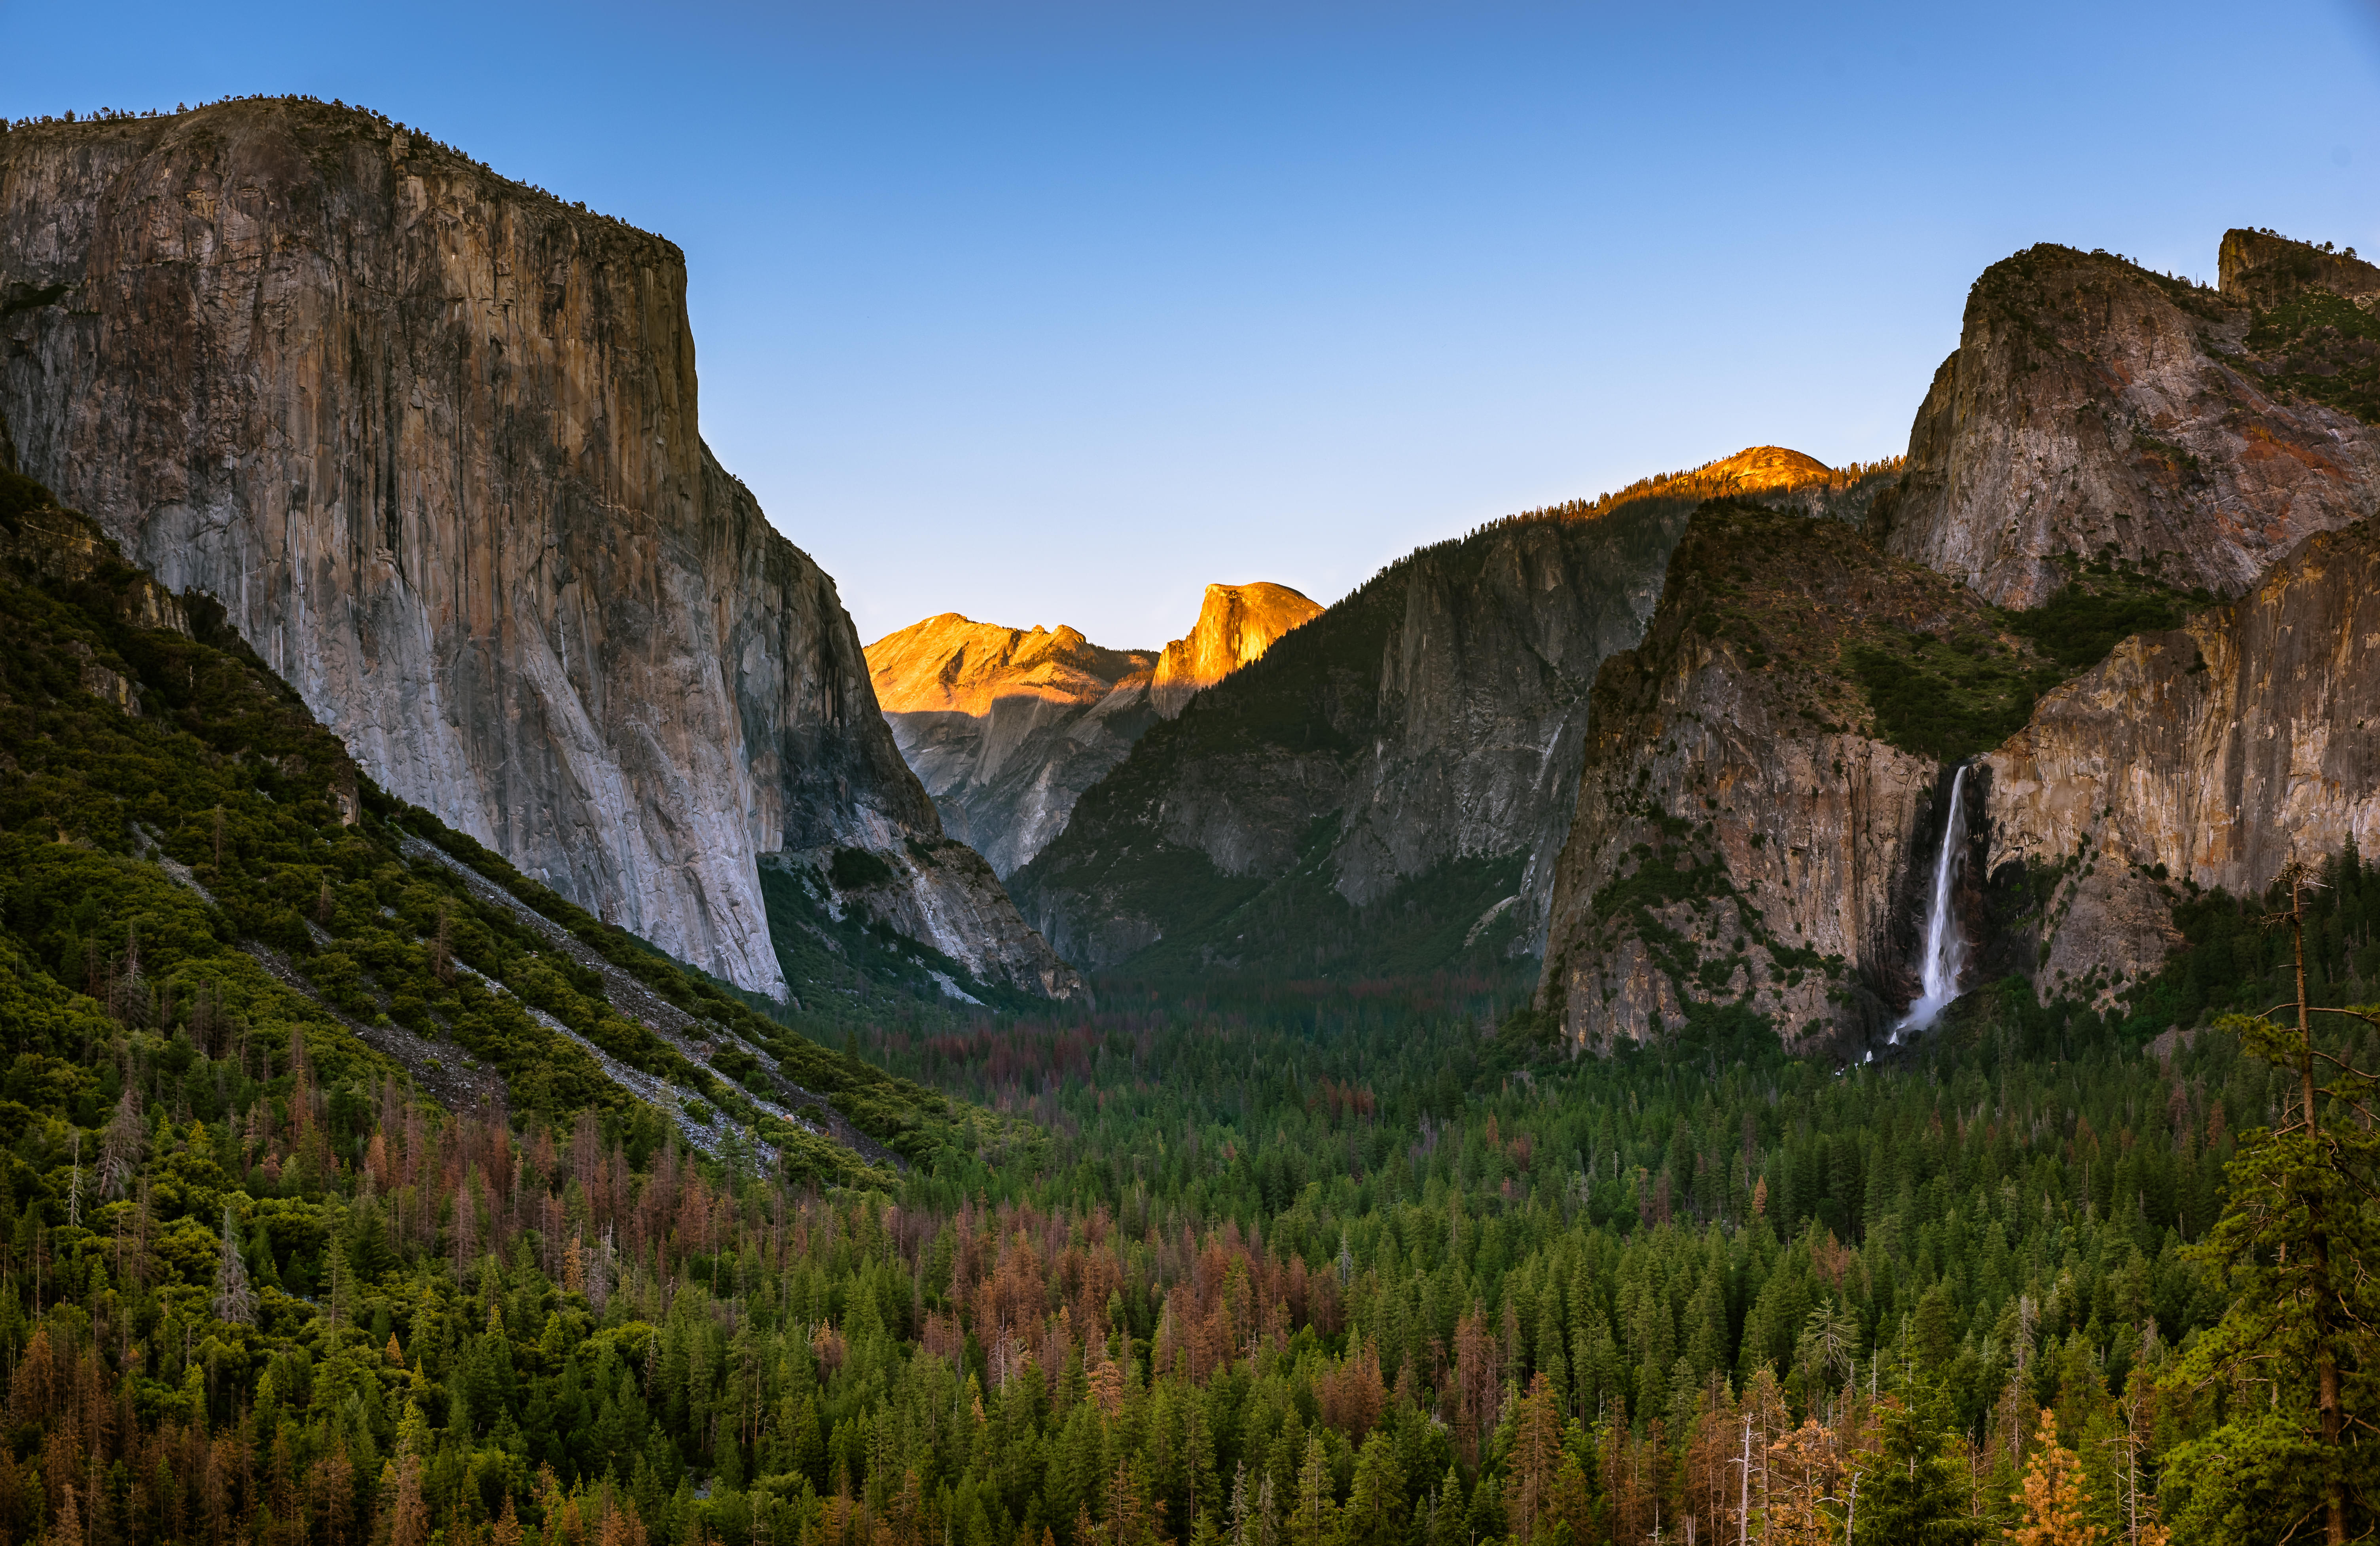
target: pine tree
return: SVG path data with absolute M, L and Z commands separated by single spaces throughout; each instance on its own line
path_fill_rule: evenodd
M 1859 1494 L 1853 1546 L 1974 1546 L 1983 1540 L 1984 1522 L 1970 1516 L 1968 1479 L 1962 1467 L 1945 1452 L 1941 1425 L 1915 1407 L 1889 1401 L 1881 1409 L 1884 1444 L 1880 1461 L 1865 1474 Z
M 1339 1512 L 1326 1451 L 1319 1436 L 1307 1439 L 1297 1483 L 1295 1504 L 1288 1521 L 1287 1546 L 1332 1546 L 1338 1538 Z
M 1358 1458 L 1339 1538 L 1349 1546 L 1401 1546 L 1407 1513 L 1404 1473 L 1394 1445 L 1386 1433 L 1376 1430 L 1366 1442 Z
M 220 1252 L 212 1312 L 218 1320 L 243 1325 L 254 1324 L 258 1298 L 251 1285 L 239 1248 L 236 1221 L 230 1204 L 225 1204 L 220 1237 Z
M 123 1195 L 146 1149 L 147 1130 L 134 1082 L 128 1077 L 104 1134 L 99 1183 L 102 1195 L 112 1198 Z
M 1525 1541 L 1536 1535 L 1540 1514 L 1549 1502 L 1556 1471 L 1562 1458 L 1560 1412 L 1548 1378 L 1541 1372 L 1536 1376 L 1528 1394 L 1520 1402 L 1508 1467 L 1508 1479 L 1512 1491 L 1511 1511 L 1512 1527 L 1518 1538 Z
M 2021 1522 L 2007 1532 L 2011 1546 L 2103 1546 L 2107 1540 L 2105 1529 L 2083 1519 L 2082 1511 L 2090 1500 L 2082 1486 L 2082 1468 L 2077 1456 L 2059 1443 L 2054 1411 L 2043 1411 L 2034 1450 L 2015 1501 L 2020 1510 Z
M 1453 1466 L 1450 1465 L 1431 1505 L 1427 1540 L 1429 1546 L 1469 1546 L 1465 1503 L 1459 1475 Z
M 2223 1216 L 2192 1253 L 2228 1276 L 2232 1297 L 2224 1316 L 2168 1377 L 2167 1387 L 2182 1393 L 2248 1381 L 2263 1386 L 2210 1435 L 2178 1448 L 2168 1465 L 2183 1501 L 2173 1521 L 2188 1536 L 2222 1519 L 2226 1528 L 2277 1540 L 2310 1512 L 2319 1514 L 2326 1540 L 2339 1544 L 2371 1531 L 2369 1498 L 2380 1495 L 2380 1470 L 2371 1447 L 2349 1440 L 2380 1415 L 2380 1134 L 2371 1122 L 2380 1079 L 2326 1047 L 2314 1034 L 2313 1016 L 2329 1013 L 2380 1028 L 2380 1010 L 2325 1010 L 2310 1004 L 2307 986 L 2305 891 L 2318 884 L 2308 867 L 2294 860 L 2283 871 L 2289 907 L 2265 920 L 2290 931 L 2296 986 L 2293 1026 L 2262 1016 L 2226 1016 L 2217 1024 L 2237 1036 L 2245 1051 L 2284 1073 L 2287 1102 L 2278 1128 L 2245 1134 L 2228 1171 L 2230 1197 Z

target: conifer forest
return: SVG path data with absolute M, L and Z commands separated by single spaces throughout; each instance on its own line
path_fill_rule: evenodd
M 1870 1065 L 1792 1060 L 1760 1026 L 1708 1019 L 1667 1043 L 1573 1061 L 1494 976 L 1273 984 L 1226 994 L 1110 979 L 1097 1006 L 975 1016 L 900 1006 L 830 1026 L 735 993 L 640 948 L 372 785 L 225 627 L 170 601 L 30 487 L 11 485 L 8 635 L 0 640 L 10 766 L 0 794 L 0 1019 L 7 1035 L 0 1200 L 0 1540 L 613 1546 L 1460 1546 L 1664 1541 L 2265 1541 L 2371 1515 L 2373 1067 L 2380 871 L 2350 848 L 2259 897 L 2190 895 L 2168 968 L 2122 999 L 2040 1001 L 2022 978 L 1968 996 L 1943 1034 Z M 616 1007 L 660 998 L 722 1053 L 698 1067 Z M 88 689 L 93 672 L 142 687 L 138 714 Z M 604 1066 L 702 1093 L 637 1100 Z

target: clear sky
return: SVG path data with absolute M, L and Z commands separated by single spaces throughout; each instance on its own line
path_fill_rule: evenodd
M 1072 623 L 1111 646 L 1155 645 L 1185 630 L 1208 580 L 1273 579 L 1328 602 L 1401 553 L 1489 518 L 1774 441 L 1835 462 L 1895 454 L 1981 268 L 2035 240 L 2103 248 L 2211 281 L 2219 233 L 2236 224 L 2380 250 L 2380 17 L 2346 0 L 1841 7 L 1716 5 L 1182 3 L 735 5 L 0 3 L 0 114 L 160 107 L 231 93 L 296 91 L 371 104 L 516 176 L 671 237 L 687 252 L 707 439 L 837 580 L 866 639 L 944 609 L 1014 625 Z

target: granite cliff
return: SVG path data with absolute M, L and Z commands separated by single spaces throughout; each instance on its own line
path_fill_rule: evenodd
M 1767 1017 L 1794 1051 L 1829 1045 L 1841 1030 L 1881 1031 L 1910 996 L 1914 914 L 1926 880 L 1925 834 L 1940 832 L 1940 761 L 1891 740 L 1850 662 L 1879 647 L 1904 653 L 1921 635 L 1961 659 L 2040 663 L 1973 592 L 1923 566 L 1879 554 L 1847 524 L 1741 500 L 1718 500 L 1697 510 L 1671 558 L 1658 611 L 1641 646 L 1608 660 L 1595 681 L 1576 815 L 1558 863 L 1540 1005 L 1573 1045 L 1599 1050 L 1747 1012 Z
M 1957 350 L 1939 370 L 1914 420 L 1902 484 L 1875 505 L 1871 533 L 1886 551 L 1953 575 L 1998 605 L 2040 606 L 2063 582 L 2058 558 L 2114 556 L 2149 568 L 2179 586 L 2237 595 L 2303 537 L 2370 517 L 2380 505 L 2380 430 L 2301 384 L 2330 363 L 2299 335 L 2332 325 L 2331 320 L 2293 321 L 2252 301 L 2293 286 L 2291 253 L 2321 258 L 2325 277 L 2354 285 L 2368 307 L 2380 270 L 2297 244 L 2235 231 L 2222 246 L 2220 291 L 2157 274 L 2107 254 L 2040 245 L 1993 266 L 1973 286 Z M 2362 321 L 2350 298 L 2335 298 L 2330 309 Z M 2336 352 L 2356 358 L 2352 339 Z
M 1840 481 L 1806 456 L 1760 447 L 1688 474 L 1650 481 L 1617 495 L 1514 517 L 1402 559 L 1148 732 L 1121 764 L 1082 797 L 1064 832 L 1010 881 L 1022 909 L 1070 960 L 1151 972 L 1427 972 L 1464 961 L 1502 973 L 1542 942 L 1554 859 L 1570 822 L 1586 728 L 1586 689 L 1603 658 L 1635 642 L 1652 611 L 1670 549 L 1700 495 L 1741 487 Z
M 2311 858 L 2380 835 L 2372 726 L 2380 484 L 2380 273 L 2348 254 L 2239 230 L 2223 239 L 2219 291 L 2161 277 L 2106 255 L 2039 247 L 1993 267 L 1971 295 L 1961 343 L 1918 410 L 1902 476 L 1871 504 L 1862 533 L 1719 501 L 1694 517 L 1644 646 L 1603 666 L 1576 820 L 1559 868 L 1538 1013 L 1577 1047 L 1763 1016 L 1795 1049 L 1847 1055 L 1888 1035 L 1915 993 L 1920 931 L 1958 765 L 1969 764 L 1953 918 L 1973 958 L 1965 986 L 2015 973 L 2102 1004 L 2168 958 L 2174 901 L 2196 887 L 2260 891 L 2292 851 Z
M 1103 650 L 1072 628 L 1017 630 L 944 614 L 887 636 L 867 648 L 872 683 L 902 753 L 936 803 L 947 832 L 974 846 L 1003 878 L 1028 861 L 1062 830 L 1080 794 L 1119 763 L 1151 724 L 1178 715 L 1192 695 L 1260 656 L 1275 639 L 1322 610 L 1304 596 L 1281 585 L 1208 586 L 1199 619 L 1190 634 L 1158 651 Z
M 940 822 L 878 712 L 861 649 L 828 576 L 780 535 L 702 444 L 683 256 L 671 243 L 528 188 L 376 115 L 298 100 L 261 98 L 152 118 L 18 128 L 0 136 L 0 403 L 27 470 L 82 509 L 168 585 L 219 596 L 242 634 L 391 792 L 434 811 L 574 901 L 737 984 L 783 994 L 757 860 L 845 848 L 941 854 Z M 1033 992 L 1071 990 L 1072 977 L 1022 924 L 986 936 L 928 942 Z M 921 858 L 910 869 L 908 908 L 921 917 L 1014 916 L 988 870 Z
M 2367 855 L 2380 843 L 2380 522 L 2313 537 L 2239 601 L 2192 615 L 2182 628 L 2128 639 L 2104 663 L 2045 699 L 2023 730 L 1982 761 L 1987 772 L 1988 862 L 1996 875 L 2012 867 L 2058 876 L 2041 916 L 2029 921 L 2046 989 L 2107 991 L 2160 964 L 2178 938 L 2169 917 L 2178 888 L 2262 892 L 2292 855 L 2313 862 L 2352 842 Z

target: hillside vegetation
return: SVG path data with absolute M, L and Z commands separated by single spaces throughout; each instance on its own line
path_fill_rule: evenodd
M 8 725 L 0 779 L 5 992 L 13 1004 L 10 1088 L 49 1092 L 20 1114 L 101 1112 L 140 1079 L 173 1106 L 218 1121 L 302 1085 L 351 1124 L 383 1080 L 401 1072 L 458 1111 L 492 1105 L 550 1123 L 589 1112 L 650 1149 L 667 1124 L 708 1148 L 739 1142 L 781 1151 L 796 1174 L 860 1180 L 898 1149 L 926 1155 L 956 1139 L 949 1102 L 823 1051 L 710 983 L 528 881 L 479 845 L 377 791 L 289 690 L 262 668 L 206 599 L 169 596 L 30 480 L 0 473 L 0 606 L 13 624 L 0 639 L 0 711 Z M 836 1138 L 857 1126 L 867 1156 Z

